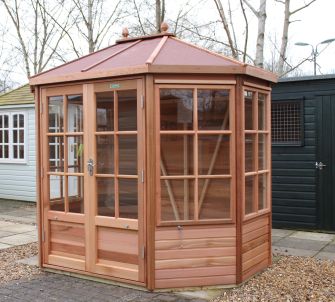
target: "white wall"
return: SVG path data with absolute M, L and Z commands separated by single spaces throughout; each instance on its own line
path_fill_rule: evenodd
M 27 116 L 28 127 L 26 129 L 28 130 L 26 138 L 27 138 L 27 161 L 24 163 L 0 163 L 0 198 L 7 199 L 11 199 L 29 201 L 36 201 L 36 163 L 35 152 L 36 148 L 35 143 L 35 110 L 33 105 L 28 106 L 14 106 L 5 108 L 0 106 L 0 112 L 17 111 L 26 112 Z

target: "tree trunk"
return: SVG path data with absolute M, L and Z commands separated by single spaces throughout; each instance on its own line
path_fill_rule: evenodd
M 95 48 L 95 44 L 93 38 L 93 2 L 92 0 L 88 0 L 88 10 L 87 23 L 88 39 L 89 53 L 90 53 L 94 52 Z
M 263 68 L 264 64 L 264 44 L 265 28 L 267 15 L 266 14 L 266 0 L 260 0 L 260 4 L 258 14 L 258 32 L 256 46 L 256 50 L 255 65 L 259 67 Z
M 288 41 L 288 33 L 290 21 L 290 0 L 285 0 L 284 20 L 283 28 L 281 45 L 278 66 L 278 74 L 280 75 L 283 73 L 285 61 L 286 61 L 286 53 Z
M 160 0 L 156 0 L 156 32 L 159 33 L 161 32 L 161 21 L 162 23 L 161 16 L 161 2 Z

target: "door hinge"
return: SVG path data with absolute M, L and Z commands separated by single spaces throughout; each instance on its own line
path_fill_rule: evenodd
M 141 108 L 143 109 L 145 104 L 145 100 L 144 95 L 141 95 Z
M 141 182 L 144 183 L 144 170 L 142 170 L 141 173 Z
M 145 257 L 145 246 L 143 245 L 142 247 L 141 245 L 140 254 L 141 259 L 144 259 Z

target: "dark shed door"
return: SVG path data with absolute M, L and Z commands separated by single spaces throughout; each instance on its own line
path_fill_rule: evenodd
M 316 165 L 317 173 L 317 190 L 318 212 L 319 228 L 327 230 L 335 230 L 335 150 L 335 95 L 325 95 L 321 96 L 318 96 L 317 101 L 318 114 L 317 118 L 318 132 L 317 139 L 318 139 L 317 161 Z

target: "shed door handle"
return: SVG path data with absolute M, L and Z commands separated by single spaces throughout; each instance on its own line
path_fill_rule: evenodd
M 323 170 L 324 167 L 327 167 L 327 165 L 326 165 L 321 162 L 316 162 L 315 164 L 315 168 L 321 170 Z
M 93 159 L 89 159 L 87 163 L 87 167 L 89 175 L 92 176 L 93 176 L 94 166 L 95 165 Z

